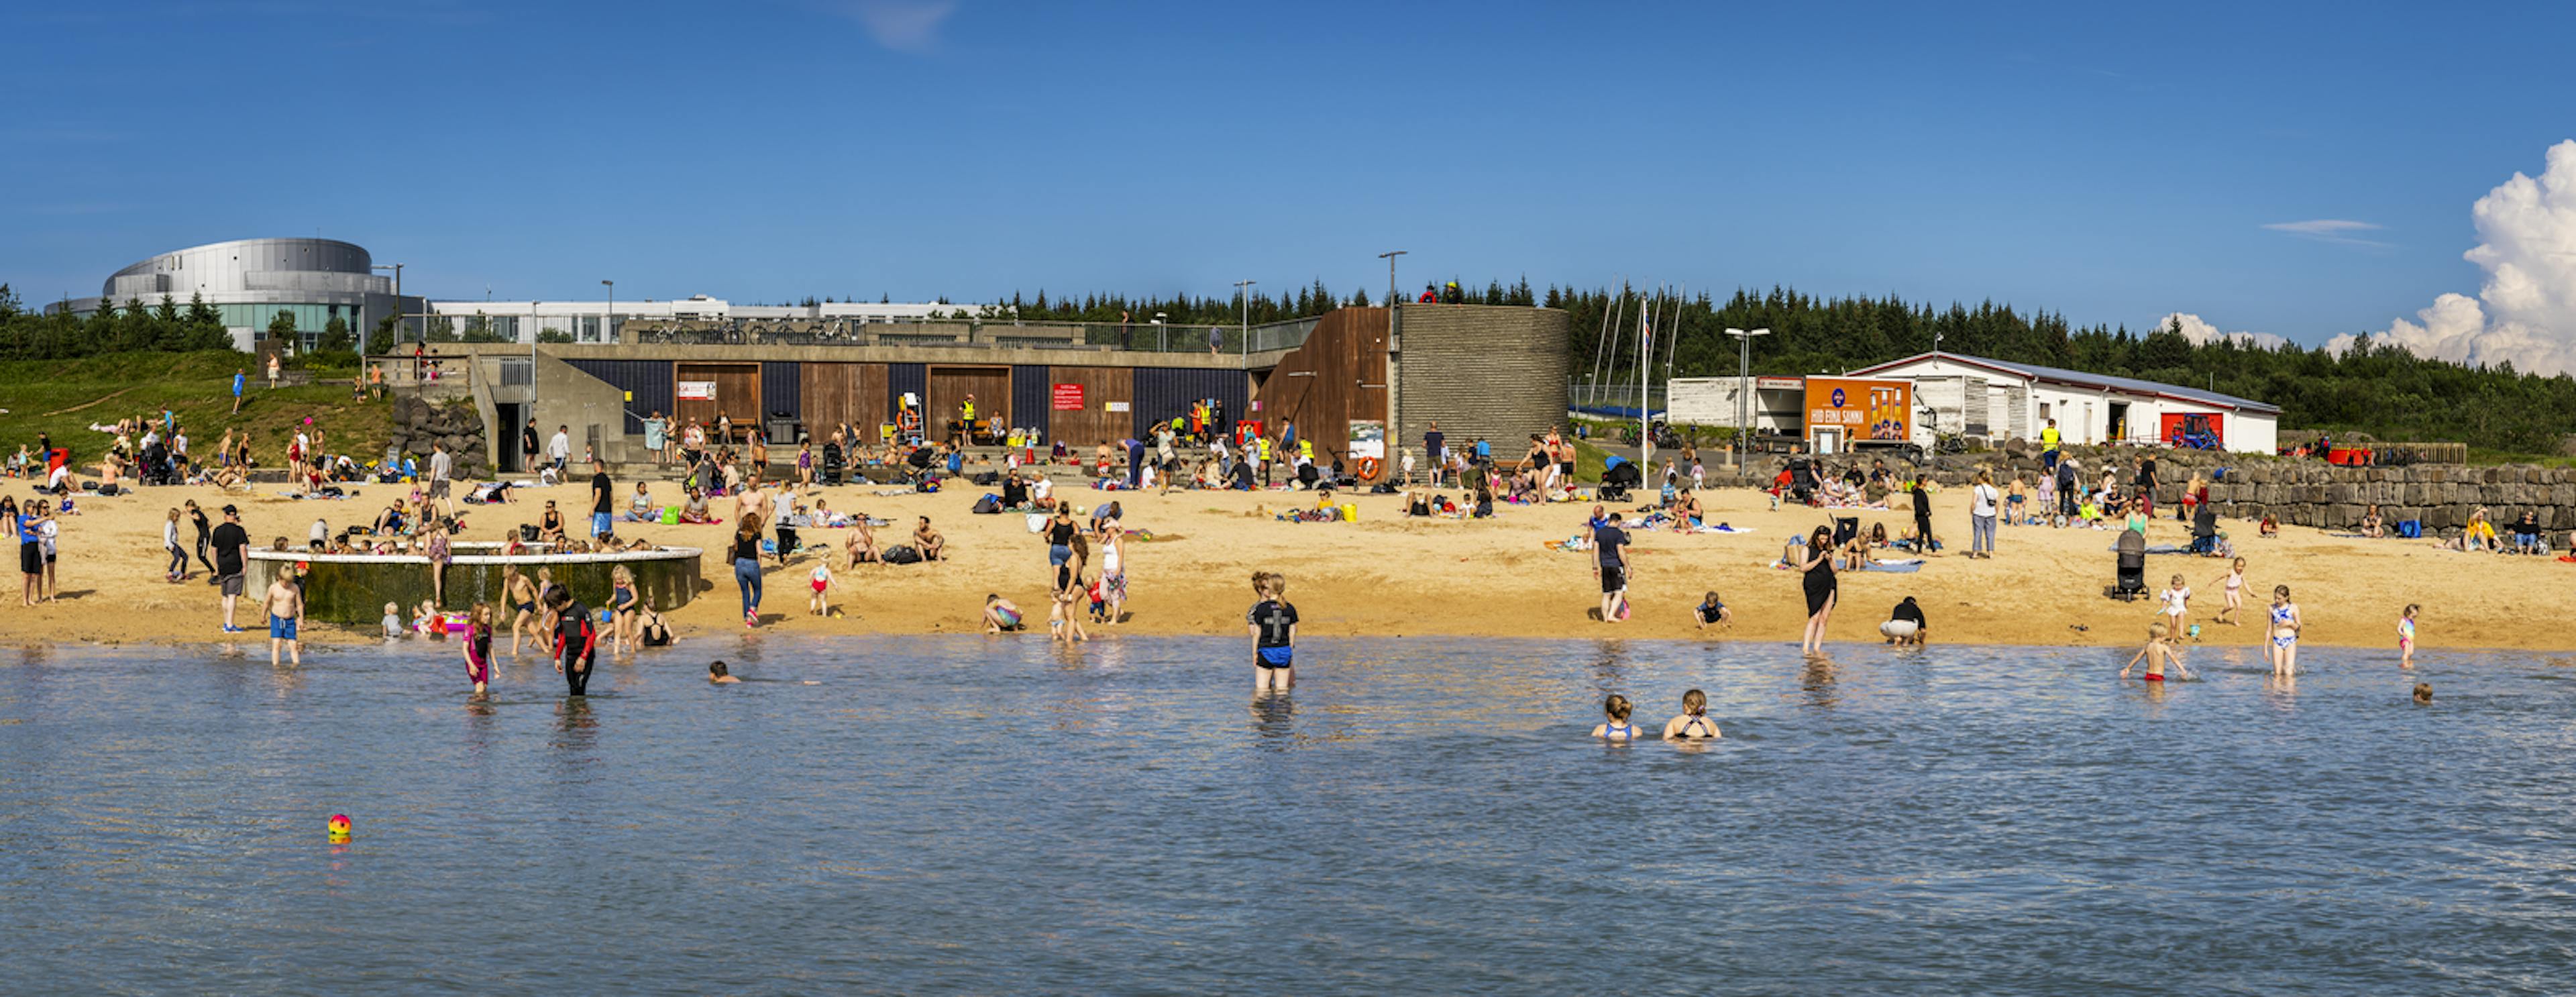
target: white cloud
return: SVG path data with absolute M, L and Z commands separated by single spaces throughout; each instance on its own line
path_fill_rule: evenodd
M 2264 224 L 2262 228 L 2327 243 L 2378 248 L 2388 248 L 2390 244 L 2376 240 L 2361 238 L 2351 233 L 2381 230 L 2382 226 L 2367 222 L 2343 219 L 2316 219 L 2300 221 Z
M 2223 332 L 2196 314 L 2175 312 L 2157 320 L 2149 327 L 2150 331 L 2165 329 L 2179 322 L 2181 334 L 2196 346 L 2224 340 L 2234 342 L 2240 346 L 2268 349 L 2274 349 L 2287 345 L 2285 338 L 2276 334 L 2248 332 Z
M 956 0 L 852 0 L 846 9 L 874 41 L 885 48 L 901 51 L 922 51 L 936 45 L 940 28 L 956 8 Z
M 2379 339 L 2427 357 L 2471 364 L 2513 363 L 2517 370 L 2546 374 L 2576 372 L 2576 138 L 2558 143 L 2547 150 L 2545 171 L 2536 179 L 2518 172 L 2473 204 L 2472 218 L 2482 243 L 2463 255 L 2488 273 L 2476 299 L 2448 292 L 2417 313 L 2416 322 L 2398 318 Z M 2353 338 L 2345 335 L 2329 343 L 2329 348 L 2348 348 Z

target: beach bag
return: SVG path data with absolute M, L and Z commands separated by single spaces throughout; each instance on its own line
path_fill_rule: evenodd
M 1044 532 L 1049 522 L 1049 517 L 1042 513 L 1029 513 L 1026 518 L 1026 526 L 1029 533 L 1036 534 Z
M 881 559 L 887 564 L 915 564 L 922 560 L 920 553 L 914 548 L 908 545 L 896 545 L 888 548 L 881 554 Z
M 522 524 L 519 528 L 521 542 L 532 543 L 539 539 L 539 529 L 533 524 Z
M 2407 539 L 2420 539 L 2422 535 L 2422 524 L 2420 520 L 2405 520 L 2395 524 L 2395 530 L 2398 536 Z
M 680 509 L 675 506 L 661 508 L 658 519 L 662 525 L 677 525 L 679 521 Z
M 1001 510 L 1001 504 L 998 496 L 991 494 L 985 494 L 974 503 L 970 510 L 971 514 L 998 514 Z

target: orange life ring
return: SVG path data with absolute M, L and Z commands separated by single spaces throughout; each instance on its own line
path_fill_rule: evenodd
M 1358 477 L 1363 480 L 1370 480 L 1378 477 L 1381 465 L 1380 459 L 1373 457 L 1363 457 L 1358 463 Z

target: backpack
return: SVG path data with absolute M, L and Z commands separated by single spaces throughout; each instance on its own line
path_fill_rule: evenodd
M 911 564 L 918 563 L 923 559 L 916 549 L 908 545 L 893 545 L 882 552 L 881 559 L 887 564 Z
M 1001 510 L 1001 504 L 998 495 L 986 494 L 977 500 L 969 511 L 974 514 L 998 514 Z

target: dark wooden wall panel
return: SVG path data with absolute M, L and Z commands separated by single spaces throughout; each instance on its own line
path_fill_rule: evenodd
M 926 401 L 931 438 L 935 441 L 947 439 L 947 425 L 958 417 L 961 403 L 969 393 L 975 397 L 978 422 L 1000 417 L 1008 424 L 1010 401 L 1010 369 L 1006 366 L 962 366 L 934 365 L 929 368 Z
M 1300 349 L 1288 353 L 1266 379 L 1257 395 L 1262 410 L 1243 414 L 1245 418 L 1262 420 L 1266 434 L 1278 438 L 1286 422 L 1294 422 L 1302 439 L 1313 440 L 1317 462 L 1327 464 L 1346 449 L 1352 419 L 1386 421 L 1389 312 L 1383 308 L 1344 308 L 1326 314 Z
M 1111 367 L 1076 367 L 1059 365 L 1050 367 L 1049 384 L 1070 384 L 1083 386 L 1083 408 L 1078 411 L 1051 411 L 1049 417 L 1051 440 L 1061 441 L 1087 458 L 1094 447 L 1104 440 L 1114 442 L 1129 436 L 1133 431 L 1134 369 Z M 1109 411 L 1111 402 L 1127 406 L 1131 411 Z
M 761 365 L 757 362 L 723 363 L 683 363 L 676 364 L 675 383 L 682 381 L 715 381 L 715 400 L 679 399 L 674 403 L 680 419 L 700 421 L 708 425 L 712 434 L 714 424 L 720 415 L 730 415 L 735 423 L 735 434 L 737 443 L 761 411 Z

